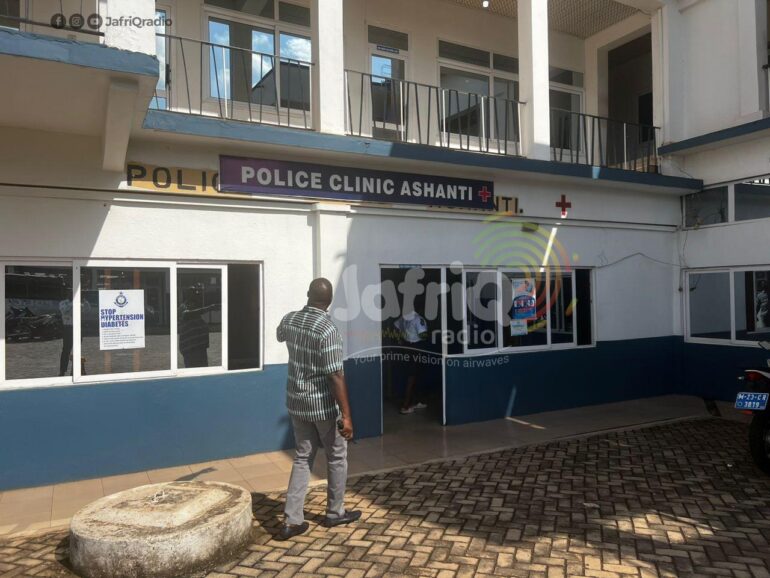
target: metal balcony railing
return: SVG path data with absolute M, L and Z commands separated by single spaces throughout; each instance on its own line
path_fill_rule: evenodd
M 629 123 L 587 114 L 558 109 L 551 109 L 551 141 L 552 159 L 556 161 L 655 173 L 660 172 L 657 152 L 659 128 L 653 126 Z
M 307 129 L 312 128 L 311 83 L 311 71 L 312 63 L 232 46 L 228 46 L 159 33 L 157 51 L 161 65 L 160 76 L 150 108 L 250 122 L 271 124 Z
M 350 135 L 496 154 L 521 155 L 520 136 L 522 103 L 514 100 L 445 88 L 354 71 L 346 69 L 346 130 Z

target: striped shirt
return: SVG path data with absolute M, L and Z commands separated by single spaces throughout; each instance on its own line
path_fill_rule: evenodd
M 289 313 L 282 320 L 277 329 L 277 338 L 280 343 L 286 341 L 289 353 L 289 364 L 287 386 L 287 408 L 291 416 L 306 421 L 319 421 L 339 418 L 339 409 L 332 395 L 327 380 L 327 375 L 343 371 L 343 355 L 342 340 L 338 330 L 328 315 L 324 311 L 307 305 L 302 310 Z

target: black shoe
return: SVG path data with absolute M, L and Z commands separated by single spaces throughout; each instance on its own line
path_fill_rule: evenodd
M 347 511 L 342 517 L 336 518 L 332 518 L 326 517 L 323 523 L 324 526 L 328 528 L 350 523 L 359 520 L 362 514 L 361 510 L 353 510 L 351 511 Z
M 304 522 L 298 525 L 294 525 L 284 524 L 281 529 L 279 533 L 275 537 L 276 540 L 283 541 L 288 540 L 294 537 L 302 534 L 308 530 L 309 526 L 308 522 Z

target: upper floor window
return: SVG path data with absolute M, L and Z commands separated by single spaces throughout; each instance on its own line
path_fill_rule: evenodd
M 206 5 L 227 10 L 211 12 L 208 16 L 208 28 L 209 96 L 233 107 L 238 103 L 261 117 L 280 108 L 302 112 L 310 111 L 310 67 L 312 45 L 309 28 L 310 20 L 309 8 L 299 4 L 269 0 L 250 2 L 234 0 L 206 0 Z
M 705 225 L 728 222 L 728 186 L 724 186 L 702 191 L 684 196 L 684 223 L 686 227 L 691 227 L 696 228 Z
M 21 0 L 0 0 L 0 28 L 6 28 L 19 29 L 20 25 L 21 7 Z

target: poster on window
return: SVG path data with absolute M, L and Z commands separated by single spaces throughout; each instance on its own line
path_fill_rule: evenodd
M 100 350 L 140 349 L 145 347 L 145 323 L 144 290 L 99 290 L 99 324 Z
M 528 324 L 526 320 L 517 320 L 513 319 L 515 320 L 511 320 L 510 331 L 511 336 L 526 336 L 528 333 Z
M 513 289 L 513 320 L 529 320 L 536 319 L 536 291 L 533 279 L 530 278 L 512 279 Z

